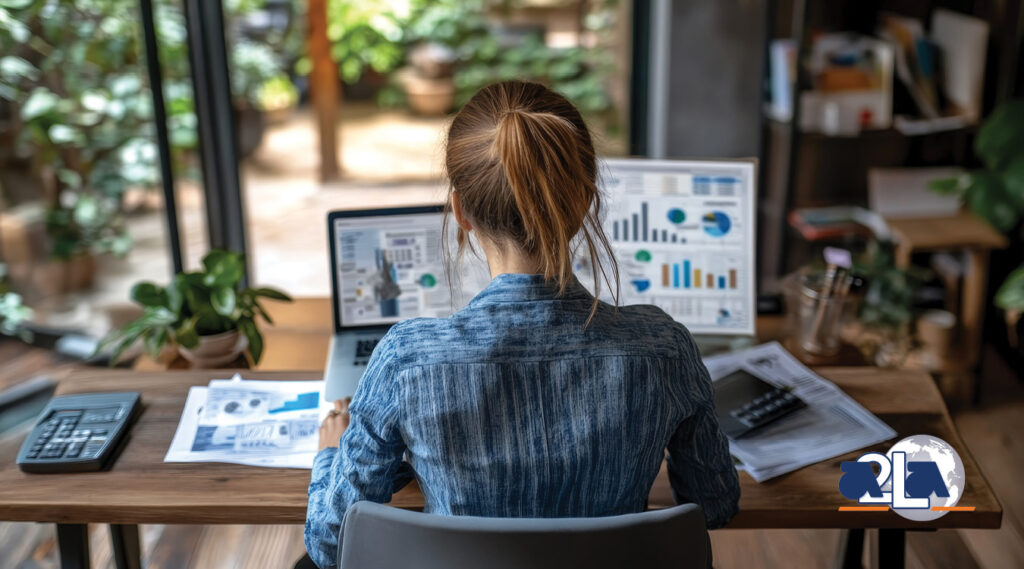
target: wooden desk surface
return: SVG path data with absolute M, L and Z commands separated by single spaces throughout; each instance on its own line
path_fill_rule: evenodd
M 906 242 L 916 251 L 929 251 L 958 248 L 1000 249 L 1006 247 L 1008 242 L 1005 236 L 994 229 L 987 223 L 970 212 L 961 212 L 955 216 L 899 219 L 890 219 L 886 221 L 893 233 L 896 241 L 901 243 Z
M 205 385 L 211 378 L 230 377 L 230 371 L 188 371 L 157 373 L 91 370 L 72 374 L 60 382 L 59 393 L 136 389 L 142 392 L 144 409 L 122 454 L 109 472 L 56 475 L 23 474 L 14 463 L 16 447 L 0 448 L 0 520 L 78 523 L 245 524 L 302 523 L 306 514 L 308 470 L 255 468 L 238 465 L 166 463 L 162 461 L 177 425 L 189 385 Z M 891 512 L 838 512 L 838 506 L 851 504 L 837 492 L 841 460 L 854 460 L 863 450 L 817 464 L 760 485 L 741 472 L 742 493 L 741 512 L 728 527 L 741 528 L 943 527 L 998 528 L 1003 511 L 974 460 L 957 433 L 933 381 L 924 374 L 861 368 L 824 368 L 818 370 L 894 428 L 900 438 L 921 433 L 936 435 L 954 445 L 964 461 L 967 488 L 959 505 L 976 507 L 976 512 L 952 512 L 932 523 L 911 522 Z M 650 493 L 650 506 L 657 508 L 673 505 L 668 481 L 663 470 Z M 405 508 L 422 508 L 424 499 L 415 483 L 395 495 L 391 504 Z M 317 373 L 248 371 L 245 376 L 256 379 L 316 379 Z M 892 440 L 870 449 L 885 452 Z

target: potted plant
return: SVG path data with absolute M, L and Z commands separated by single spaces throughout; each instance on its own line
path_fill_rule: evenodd
M 6 266 L 0 263 L 0 335 L 12 336 L 18 335 L 25 339 L 26 333 L 20 325 L 32 317 L 32 310 L 22 304 L 21 296 L 10 290 L 5 280 Z
M 930 276 L 930 271 L 917 267 L 901 268 L 896 265 L 892 242 L 871 240 L 864 254 L 853 266 L 852 272 L 867 283 L 862 295 L 863 299 L 858 308 L 856 322 L 844 333 L 845 339 L 856 346 L 867 359 L 882 367 L 899 367 L 909 354 L 912 347 L 912 327 L 917 315 L 915 304 L 918 291 Z
M 983 161 L 983 167 L 955 177 L 936 180 L 929 187 L 939 193 L 957 195 L 976 214 L 1001 232 L 1008 233 L 1019 227 L 1024 216 L 1024 100 L 1013 100 L 1000 106 L 981 124 L 974 146 L 975 153 Z M 1005 312 L 1009 338 L 1016 349 L 1020 350 L 1021 315 L 1024 310 L 1024 263 L 1006 277 L 995 298 L 995 304 Z
M 260 302 L 261 298 L 290 302 L 291 298 L 281 291 L 271 288 L 243 288 L 244 258 L 242 254 L 215 249 L 204 257 L 201 271 L 179 273 L 166 288 L 146 281 L 136 284 L 131 291 L 132 300 L 143 307 L 143 315 L 107 336 L 100 344 L 99 351 L 112 349 L 111 362 L 115 363 L 126 349 L 140 339 L 148 355 L 158 358 L 166 346 L 174 344 L 181 355 L 196 367 L 216 367 L 230 363 L 247 350 L 254 364 L 259 362 L 263 349 L 263 337 L 257 325 L 257 318 L 272 322 Z

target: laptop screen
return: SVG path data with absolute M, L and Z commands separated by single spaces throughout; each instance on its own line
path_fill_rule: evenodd
M 444 214 L 439 212 L 335 218 L 333 227 L 338 314 L 342 327 L 390 324 L 414 317 L 445 317 L 464 305 L 490 281 L 485 265 L 470 254 L 465 255 L 462 278 L 455 285 L 455 299 L 451 292 L 445 271 L 441 232 Z M 450 228 L 454 232 L 453 222 Z

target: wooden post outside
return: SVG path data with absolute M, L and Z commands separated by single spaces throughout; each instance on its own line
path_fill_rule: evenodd
M 340 176 L 340 167 L 338 161 L 337 119 L 340 98 L 338 69 L 330 54 L 330 44 L 327 34 L 327 0 L 308 0 L 309 51 L 312 62 L 312 68 L 310 76 L 310 93 L 318 124 L 320 159 L 319 178 L 322 183 L 338 180 Z

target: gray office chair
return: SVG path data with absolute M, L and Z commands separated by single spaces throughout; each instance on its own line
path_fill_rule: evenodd
M 479 569 L 612 569 L 633 568 L 652 569 L 711 568 L 710 542 L 702 509 L 693 503 L 662 510 L 600 518 L 492 518 L 434 515 L 403 510 L 369 502 L 357 502 L 346 513 L 340 537 L 339 569 Z

